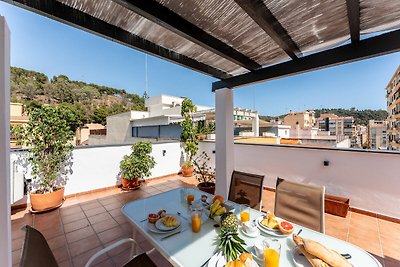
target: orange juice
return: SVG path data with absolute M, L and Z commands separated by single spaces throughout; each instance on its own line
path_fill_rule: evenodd
M 279 265 L 280 255 L 278 251 L 274 249 L 267 248 L 264 252 L 264 257 L 265 267 L 279 267 Z
M 194 195 L 193 194 L 189 194 L 187 197 L 187 201 L 188 205 L 191 205 L 192 201 L 194 201 Z
M 201 213 L 194 213 L 191 218 L 192 220 L 192 231 L 196 233 L 200 232 L 201 228 L 201 224 L 202 222 L 201 217 Z
M 245 222 L 250 220 L 250 214 L 246 211 L 242 211 L 240 214 L 240 216 L 241 222 Z

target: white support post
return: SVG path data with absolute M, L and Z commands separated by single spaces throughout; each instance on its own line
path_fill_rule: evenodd
M 255 137 L 258 137 L 259 135 L 259 117 L 257 112 L 255 116 L 252 120 L 252 132 L 253 132 Z
M 233 90 L 227 88 L 215 90 L 216 136 L 215 144 L 216 152 L 215 162 L 216 166 L 216 193 L 226 198 L 228 197 L 228 195 L 231 178 L 232 173 L 234 169 L 234 134 L 233 111 Z
M 10 119 L 10 32 L 8 26 L 4 17 L 0 16 L 0 266 L 12 266 L 11 247 L 11 225 L 10 202 Z

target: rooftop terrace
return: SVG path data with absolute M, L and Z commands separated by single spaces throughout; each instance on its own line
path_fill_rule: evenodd
M 141 236 L 134 232 L 131 225 L 120 212 L 121 207 L 128 202 L 170 190 L 179 187 L 193 187 L 198 182 L 193 178 L 184 178 L 178 175 L 159 179 L 150 180 L 139 190 L 128 192 L 122 192 L 118 187 L 68 198 L 60 209 L 42 214 L 31 214 L 25 209 L 12 215 L 12 244 L 13 266 L 18 266 L 24 236 L 24 232 L 20 229 L 22 225 L 28 224 L 40 230 L 46 238 L 60 266 L 71 266 L 78 267 L 83 266 L 94 253 L 111 243 L 123 238 L 133 236 L 140 246 L 140 250 L 147 251 L 153 247 Z M 355 212 L 350 210 L 346 218 L 326 214 L 326 234 L 352 243 L 366 250 L 372 254 L 386 267 L 400 266 L 400 224 Z M 102 257 L 94 266 L 120 266 L 128 259 L 129 247 L 125 246 L 108 253 L 107 257 Z M 264 189 L 263 194 L 263 211 L 273 210 L 274 202 L 274 192 Z M 153 252 L 150 257 L 159 266 L 172 266 L 159 252 Z

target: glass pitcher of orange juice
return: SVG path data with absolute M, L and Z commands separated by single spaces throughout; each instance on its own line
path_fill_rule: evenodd
M 278 240 L 277 239 L 273 239 L 270 243 L 269 241 L 269 247 L 267 247 L 264 251 L 264 259 L 265 267 L 279 267 L 280 255 L 281 250 L 281 246 Z

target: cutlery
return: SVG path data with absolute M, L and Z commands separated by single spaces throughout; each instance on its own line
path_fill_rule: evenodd
M 300 229 L 297 234 L 297 236 L 301 234 L 300 233 L 302 232 L 302 229 Z
M 145 219 L 140 220 L 140 222 L 143 222 L 147 220 L 149 218 L 145 218 Z
M 181 230 L 179 231 L 178 231 L 174 233 L 168 235 L 161 238 L 160 240 L 164 240 L 175 235 L 180 233 L 184 231 L 185 230 Z

